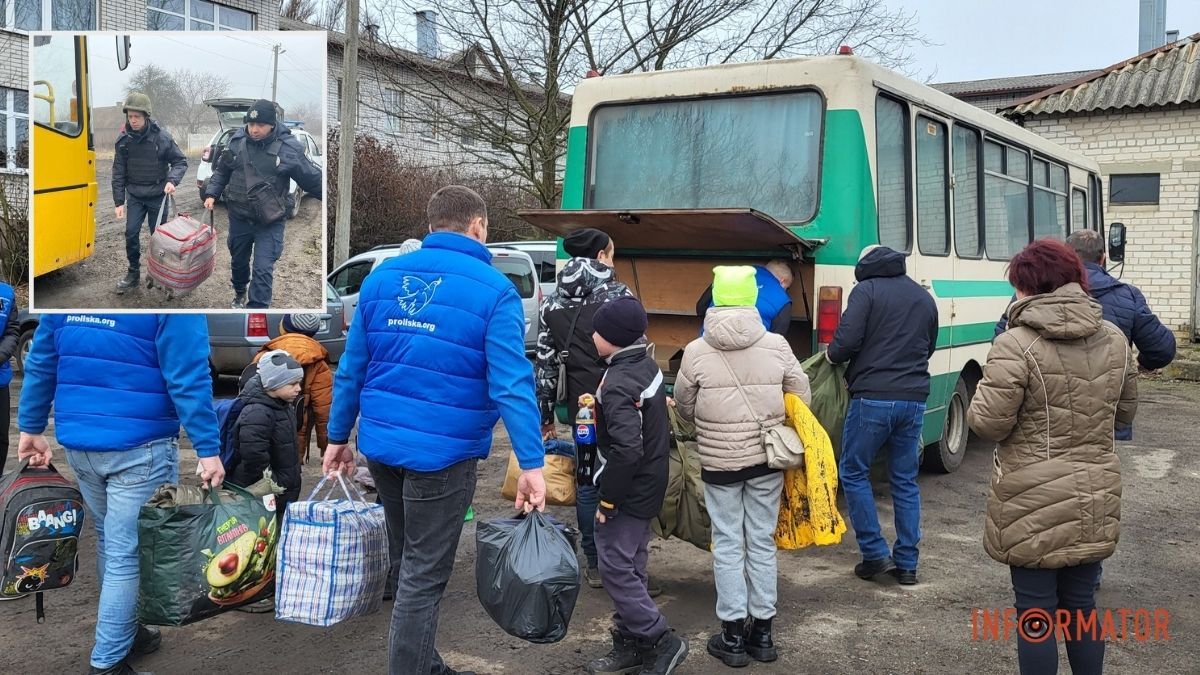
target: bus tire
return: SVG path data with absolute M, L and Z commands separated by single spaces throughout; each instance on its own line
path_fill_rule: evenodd
M 968 443 L 969 431 L 966 419 L 966 414 L 969 403 L 969 393 L 965 382 L 959 377 L 953 393 L 947 405 L 947 411 L 940 441 L 927 446 L 923 461 L 927 469 L 942 473 L 951 473 L 957 470 L 963 461 Z

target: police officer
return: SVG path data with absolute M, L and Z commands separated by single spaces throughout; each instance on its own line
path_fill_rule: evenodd
M 149 221 L 150 233 L 168 216 L 169 208 L 162 208 L 168 195 L 173 194 L 186 173 L 187 167 L 186 157 L 169 133 L 163 129 L 151 118 L 152 111 L 150 98 L 144 93 L 130 92 L 123 107 L 127 123 L 115 143 L 115 154 L 112 173 L 112 185 L 116 218 L 126 218 L 126 250 L 128 261 L 128 273 L 117 285 L 117 292 L 121 295 L 138 284 L 140 277 L 140 234 L 143 221 Z
M 277 124 L 277 109 L 274 102 L 261 99 L 255 102 L 244 118 L 245 127 L 235 133 L 214 165 L 213 173 L 205 188 L 205 209 L 212 209 L 216 199 L 224 195 L 229 211 L 229 230 L 228 243 L 232 261 L 231 279 L 234 292 L 233 308 L 268 308 L 271 302 L 274 265 L 282 253 L 285 220 L 294 203 L 289 192 L 289 179 L 294 180 L 305 193 L 322 199 L 322 171 L 307 158 L 298 139 L 285 127 Z

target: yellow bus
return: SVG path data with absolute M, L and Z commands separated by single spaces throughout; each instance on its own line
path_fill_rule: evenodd
M 663 365 L 673 368 L 673 356 L 700 333 L 696 302 L 712 279 L 713 265 L 791 259 L 795 276 L 789 342 L 802 358 L 825 348 L 831 340 L 855 280 L 855 263 L 863 246 L 879 243 L 908 254 L 907 273 L 931 293 L 939 309 L 938 350 L 930 362 L 931 388 L 924 428 L 925 464 L 946 473 L 958 468 L 967 442 L 966 407 L 981 376 L 996 322 L 1014 293 L 1004 276 L 1006 261 L 1032 239 L 1103 227 L 1098 164 L 1012 123 L 844 51 L 839 55 L 588 78 L 573 93 L 561 210 L 521 212 L 527 221 L 560 236 L 586 226 L 609 232 L 617 248 L 616 274 L 640 297 L 650 315 L 649 336 Z
M 53 35 L 33 37 L 34 82 L 31 94 L 33 110 L 33 222 L 31 267 L 35 277 L 87 259 L 93 251 L 95 230 L 95 208 L 97 201 L 96 157 L 92 138 L 90 85 L 88 59 L 88 36 Z M 116 38 L 119 69 L 124 70 L 129 64 L 129 38 L 121 36 Z

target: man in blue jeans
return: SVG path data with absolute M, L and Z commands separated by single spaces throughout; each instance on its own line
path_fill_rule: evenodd
M 525 319 L 520 297 L 512 283 L 491 265 L 491 253 L 484 245 L 487 234 L 486 205 L 476 192 L 461 186 L 447 186 L 435 192 L 426 208 L 430 231 L 419 250 L 384 262 L 366 278 L 335 381 L 323 470 L 348 474 L 354 470 L 354 453 L 346 443 L 358 418 L 358 446 L 364 454 L 388 521 L 390 555 L 400 562 L 389 637 L 389 674 L 394 675 L 452 675 L 434 647 L 440 602 L 451 575 L 465 514 L 475 491 L 478 461 L 489 456 L 495 424 L 502 416 L 522 473 L 518 480 L 516 508 L 544 508 L 543 454 L 532 373 L 524 352 Z
M 930 386 L 928 364 L 937 347 L 938 307 L 928 292 L 906 275 L 905 255 L 880 245 L 865 248 L 855 269 L 856 283 L 825 357 L 833 364 L 849 362 L 846 376 L 851 402 L 844 428 L 839 471 L 863 561 L 855 566 L 855 575 L 868 580 L 891 571 L 903 585 L 917 584 L 918 547 L 920 540 L 920 497 L 917 483 L 923 419 Z M 891 552 L 881 533 L 870 478 L 870 468 L 879 450 L 887 452 L 897 540 Z
M 136 602 L 139 586 L 137 521 L 140 508 L 161 484 L 178 482 L 178 440 L 181 419 L 199 458 L 201 477 L 206 484 L 219 487 L 225 475 L 219 456 L 219 432 L 212 401 L 207 322 L 203 315 L 105 315 L 71 314 L 43 316 L 26 361 L 19 407 L 19 457 L 37 468 L 49 465 L 53 453 L 44 435 L 53 404 L 56 440 L 65 448 L 66 459 L 74 472 L 97 533 L 97 562 L 101 588 L 90 674 L 133 675 L 128 657 L 156 651 L 161 640 L 158 630 L 136 624 Z

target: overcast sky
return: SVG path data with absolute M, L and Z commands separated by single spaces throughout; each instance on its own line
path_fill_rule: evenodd
M 1081 70 L 1100 69 L 1134 56 L 1138 53 L 1139 0 L 886 0 L 890 6 L 917 11 L 919 28 L 934 45 L 914 48 L 917 80 L 943 82 Z M 1178 29 L 1182 38 L 1200 31 L 1200 0 L 1167 0 L 1166 30 Z
M 131 36 L 131 64 L 124 72 L 117 69 L 115 43 L 106 38 L 88 51 L 93 79 L 92 92 L 96 105 L 110 105 L 124 98 L 126 83 L 142 64 L 153 63 L 170 71 L 180 68 L 221 74 L 231 83 L 228 95 L 232 97 L 269 98 L 271 89 L 272 45 L 281 44 L 284 50 L 279 61 L 278 102 L 286 111 L 304 103 L 320 104 L 324 81 L 322 74 L 327 52 L 323 35 L 312 36 L 290 32 L 235 32 L 210 33 L 190 32 L 169 35 L 137 34 Z

